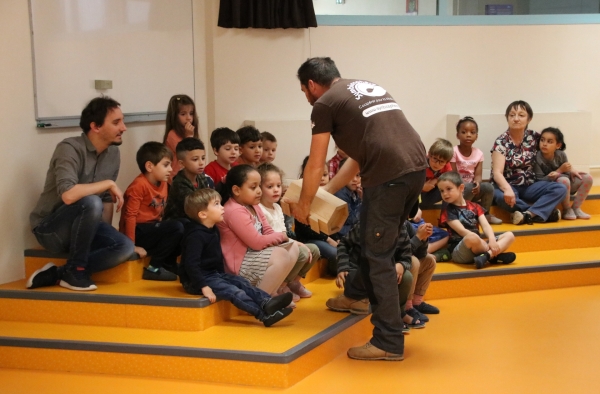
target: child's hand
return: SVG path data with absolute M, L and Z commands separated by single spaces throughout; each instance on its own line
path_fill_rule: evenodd
M 306 249 L 306 251 L 308 258 L 307 264 L 311 262 L 313 257 L 310 249 L 303 243 L 296 241 L 294 241 L 298 246 L 299 249 L 302 248 Z
M 472 194 L 474 195 L 478 195 L 480 191 L 480 184 L 477 182 L 473 182 Z
M 137 246 L 134 247 L 134 252 L 138 254 L 141 257 L 139 258 L 143 258 L 147 256 L 147 252 L 144 248 Z
M 341 289 L 345 283 L 345 280 L 348 274 L 348 272 L 339 272 L 337 276 L 335 282 L 337 287 Z
M 187 136 L 189 137 L 193 137 L 195 128 L 192 123 L 189 122 L 185 124 L 184 128 Z
M 432 225 L 428 223 L 422 223 L 418 228 L 416 232 L 416 236 L 422 241 L 425 241 L 432 233 Z
M 206 286 L 202 288 L 202 294 L 207 298 L 208 298 L 211 303 L 215 303 L 216 299 L 216 297 L 212 290 L 209 286 Z
M 404 272 L 404 268 L 402 264 L 398 263 L 395 264 L 395 265 L 397 276 L 397 283 L 399 284 L 401 283 Z
M 577 178 L 582 179 L 582 178 L 581 174 L 577 171 L 576 170 L 572 170 L 570 173 L 571 175 L 571 179 Z
M 437 179 L 434 178 L 430 180 L 425 182 L 423 187 L 421 191 L 428 192 L 435 188 L 435 187 L 437 183 Z
M 561 173 L 570 172 L 571 170 L 571 164 L 568 162 L 564 163 L 557 169 L 557 172 Z
M 363 199 L 363 189 L 361 185 L 359 184 L 357 187 L 356 191 L 358 195 L 361 200 Z
M 488 245 L 489 243 L 489 246 L 491 253 L 490 252 L 491 257 L 497 256 L 500 252 L 500 247 L 497 243 L 495 239 L 490 239 Z
M 338 244 L 338 242 L 329 237 L 327 239 L 327 243 L 331 245 L 332 246 L 337 248 Z
M 556 180 L 561 174 L 561 173 L 557 171 L 553 171 L 548 174 L 547 175 L 548 178 L 552 180 Z

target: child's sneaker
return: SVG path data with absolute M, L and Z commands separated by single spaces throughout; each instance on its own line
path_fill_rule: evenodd
M 413 308 L 419 311 L 420 313 L 425 314 L 439 314 L 440 312 L 439 308 L 425 302 L 421 302 L 421 303 L 417 305 L 413 304 Z
M 475 266 L 476 269 L 480 269 L 483 268 L 490 258 L 489 254 L 487 253 L 482 253 L 474 258 L 474 262 Z
M 262 307 L 263 311 L 268 315 L 272 315 L 277 311 L 282 309 L 288 306 L 292 301 L 292 293 L 285 293 L 273 297 L 266 301 Z
M 512 252 L 505 252 L 499 254 L 495 257 L 488 261 L 492 264 L 510 264 L 516 260 L 516 254 Z
M 571 208 L 567 208 L 569 209 L 565 209 L 562 214 L 562 218 L 565 220 L 573 220 L 577 219 L 577 217 L 573 209 Z
M 485 217 L 489 224 L 502 224 L 503 222 L 502 220 L 498 218 L 491 214 L 486 214 Z
M 144 268 L 142 279 L 146 280 L 161 281 L 173 281 L 177 280 L 177 275 L 169 271 L 162 267 L 161 267 L 156 270 L 158 271 L 153 271 L 147 268 Z
M 305 288 L 300 281 L 293 281 L 288 284 L 288 286 L 292 293 L 296 294 L 297 295 L 301 298 L 309 298 L 312 296 L 312 292 Z
M 577 218 L 587 220 L 591 218 L 591 215 L 588 214 L 582 211 L 581 208 L 577 208 L 573 210 Z
M 279 310 L 272 314 L 264 318 L 263 323 L 265 327 L 269 327 L 281 320 L 283 319 L 293 312 L 294 311 L 290 308 L 284 308 L 280 310 Z
M 282 286 L 278 289 L 277 294 L 291 293 L 293 297 L 292 300 L 294 303 L 300 301 L 300 296 L 291 291 L 291 290 L 288 285 L 283 285 L 285 286 Z
M 26 288 L 31 289 L 42 287 L 51 286 L 59 284 L 60 280 L 61 273 L 58 268 L 55 264 L 50 262 L 45 265 L 41 268 L 35 271 L 29 278 L 26 284 Z
M 77 291 L 90 291 L 98 289 L 95 284 L 90 278 L 88 273 L 85 269 L 71 268 L 65 271 L 59 284 L 62 287 Z
M 443 248 L 433 253 L 432 253 L 436 259 L 436 262 L 446 262 L 450 260 L 451 255 L 448 249 L 447 248 Z
M 424 323 L 429 322 L 429 317 L 417 310 L 415 307 L 408 309 L 404 312 L 414 319 L 417 319 Z

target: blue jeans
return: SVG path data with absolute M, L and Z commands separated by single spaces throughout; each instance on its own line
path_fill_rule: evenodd
M 328 242 L 319 240 L 309 240 L 303 243 L 310 243 L 315 245 L 318 247 L 321 257 L 327 259 L 327 272 L 329 275 L 336 276 L 337 274 L 337 248 L 329 244 Z
M 538 216 L 545 221 L 546 221 L 554 209 L 565 199 L 567 192 L 565 185 L 555 182 L 539 181 L 529 185 L 516 186 L 510 185 L 516 196 L 516 204 L 512 207 L 508 206 L 504 200 L 504 192 L 498 188 L 497 184 L 494 184 L 494 202 L 503 209 L 511 213 L 517 211 L 523 212 L 528 211 Z M 532 202 L 531 207 L 526 201 Z
M 114 267 L 125 261 L 132 255 L 134 248 L 133 242 L 126 236 L 117 231 L 114 227 L 102 221 L 103 204 L 99 196 L 91 195 L 82 198 L 73 204 L 61 206 L 52 213 L 43 219 L 33 232 L 41 246 L 52 252 L 70 252 L 66 264 L 66 268 L 82 267 L 91 273 L 106 270 Z
M 266 317 L 262 307 L 271 298 L 268 293 L 251 285 L 249 281 L 243 277 L 214 271 L 209 273 L 203 272 L 206 285 L 210 287 L 214 294 L 220 299 L 229 301 L 239 309 L 251 314 L 261 321 Z

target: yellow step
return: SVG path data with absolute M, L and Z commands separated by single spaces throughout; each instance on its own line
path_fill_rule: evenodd
M 294 384 L 330 361 L 346 349 L 346 343 L 357 336 L 368 336 L 372 326 L 363 317 L 328 311 L 324 304 L 327 299 L 340 293 L 332 281 L 320 279 L 312 284 L 313 297 L 299 302 L 297 308 L 289 317 L 270 328 L 266 328 L 251 316 L 239 315 L 204 331 L 175 331 L 25 322 L 0 321 L 0 368 L 11 368 L 156 377 L 283 388 Z
M 141 280 L 143 270 L 149 263 L 150 257 L 145 258 L 129 260 L 111 269 L 93 274 L 92 279 L 97 282 L 112 283 L 131 283 L 135 281 Z M 42 249 L 27 249 L 24 254 L 25 270 L 25 277 L 28 278 L 32 273 L 41 268 L 48 263 L 51 262 L 58 266 L 66 264 L 66 254 L 57 254 L 46 251 Z
M 103 282 L 101 277 L 95 277 L 98 289 L 92 292 L 76 292 L 57 286 L 29 290 L 25 288 L 26 279 L 0 285 L 0 320 L 74 324 L 193 331 L 206 329 L 239 314 L 238 310 L 227 302 L 210 303 L 205 297 L 186 294 L 179 281 L 165 282 L 139 280 L 141 273 L 138 279 L 118 281 L 122 277 L 115 269 L 107 271 L 108 280 Z M 310 283 L 320 278 L 326 267 L 326 260 L 322 259 L 314 265 L 302 282 L 310 289 Z M 130 279 L 135 270 L 130 267 L 144 263 L 136 260 L 122 264 Z M 47 261 L 40 257 L 33 258 L 43 260 L 42 267 Z M 40 264 L 36 262 L 27 266 Z
M 600 284 L 600 247 L 590 248 L 555 250 L 517 253 L 517 258 L 514 263 L 507 265 L 490 265 L 482 269 L 476 270 L 473 265 L 450 263 L 438 263 L 432 282 L 426 294 L 427 299 L 438 299 L 496 294 L 591 285 Z

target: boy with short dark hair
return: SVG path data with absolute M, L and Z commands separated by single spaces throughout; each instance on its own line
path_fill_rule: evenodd
M 483 268 L 487 262 L 494 264 L 511 264 L 516 258 L 515 253 L 505 252 L 515 240 L 512 232 L 506 232 L 496 237 L 490 225 L 485 217 L 485 210 L 479 205 L 463 198 L 464 186 L 461 176 L 455 171 L 444 173 L 439 179 L 438 185 L 443 201 L 448 204 L 443 208 L 440 219 L 440 227 L 446 227 L 450 233 L 448 248 L 452 254 L 452 262 L 464 264 L 474 264 L 477 269 Z M 480 225 L 488 241 L 481 239 Z
M 437 186 L 438 178 L 444 173 L 452 171 L 450 161 L 454 155 L 454 150 L 451 142 L 442 138 L 438 138 L 430 147 L 428 153 L 428 167 L 426 170 L 426 180 L 421 193 L 421 208 L 430 208 L 437 203 L 441 201 L 441 196 Z
M 205 174 L 212 178 L 216 186 L 224 182 L 225 177 L 238 158 L 239 156 L 239 144 L 240 142 L 238 134 L 234 131 L 226 127 L 216 128 L 211 134 L 210 141 L 216 159 L 207 165 L 204 170 Z
M 215 302 L 217 297 L 229 301 L 238 308 L 253 315 L 267 327 L 272 325 L 286 317 L 292 312 L 291 308 L 286 307 L 292 300 L 292 293 L 285 293 L 272 298 L 264 291 L 252 286 L 248 280 L 240 276 L 224 273 L 224 259 L 220 242 L 220 234 L 216 224 L 223 221 L 224 208 L 221 204 L 221 196 L 213 189 L 198 189 L 185 198 L 185 212 L 191 221 L 186 224 L 179 274 L 181 282 L 185 291 L 190 294 L 203 294 L 211 303 Z
M 171 170 L 172 153 L 164 144 L 157 142 L 147 142 L 140 147 L 136 155 L 136 160 L 141 172 L 128 187 L 124 195 L 124 204 L 120 222 L 119 230 L 130 238 L 135 244 L 135 252 L 142 258 L 149 254 L 152 256 L 149 266 L 143 270 L 142 280 L 173 281 L 177 279 L 176 274 L 167 271 L 165 267 L 175 271 L 177 266 L 176 259 L 179 253 L 179 245 L 184 231 L 183 224 L 177 221 L 162 221 L 163 213 L 167 198 L 167 183 Z
M 184 208 L 185 197 L 198 189 L 207 188 L 215 189 L 213 180 L 204 174 L 205 152 L 204 144 L 196 138 L 188 137 L 179 142 L 176 147 L 176 154 L 181 169 L 175 177 L 169 190 L 167 203 L 164 215 L 164 219 L 186 219 Z
M 347 203 L 349 214 L 344 224 L 338 233 L 331 235 L 333 239 L 338 240 L 347 235 L 350 231 L 359 221 L 362 202 L 362 192 L 360 172 L 357 172 L 347 185 L 334 194 L 338 198 Z M 343 166 L 347 159 L 343 159 L 340 163 L 339 169 Z
M 244 126 L 236 131 L 240 139 L 240 156 L 235 164 L 247 164 L 256 168 L 260 163 L 263 151 L 263 144 L 259 130 L 252 126 Z
M 271 163 L 275 160 L 276 156 L 277 144 L 277 140 L 275 136 L 269 132 L 264 131 L 260 133 L 263 146 L 263 151 L 260 163 Z

